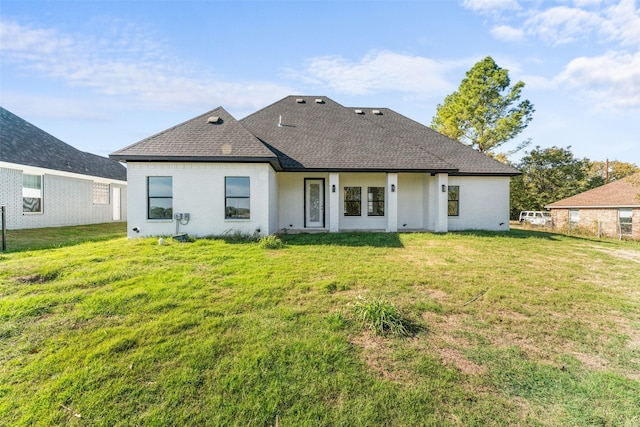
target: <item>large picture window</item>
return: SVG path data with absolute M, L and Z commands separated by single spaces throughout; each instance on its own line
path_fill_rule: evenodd
M 43 206 L 42 175 L 35 175 L 23 174 L 23 184 L 22 188 L 23 206 L 23 213 L 43 213 Z
M 250 219 L 250 177 L 225 177 L 225 219 Z
M 448 216 L 459 216 L 459 186 L 448 186 Z
M 368 204 L 368 216 L 384 216 L 385 192 L 385 187 L 368 187 L 368 194 L 367 198 Z
M 361 208 L 362 204 L 361 199 L 361 187 L 344 187 L 344 216 L 361 216 Z
M 173 214 L 172 200 L 172 177 L 148 177 L 147 181 L 148 187 L 148 219 L 171 219 Z

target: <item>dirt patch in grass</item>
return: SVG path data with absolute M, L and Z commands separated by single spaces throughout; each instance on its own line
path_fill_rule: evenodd
M 30 275 L 22 276 L 14 278 L 17 283 L 24 284 L 41 284 L 46 283 L 54 279 L 55 279 L 55 275 L 50 275 L 32 274 Z
M 471 342 L 460 333 L 465 331 L 464 324 L 468 315 L 458 314 L 442 316 L 429 312 L 422 313 L 423 320 L 427 323 L 429 332 L 428 337 L 428 341 L 437 354 L 438 357 L 445 366 L 452 366 L 464 374 L 473 375 L 481 374 L 486 372 L 486 368 L 470 360 L 463 355 L 463 351 L 471 346 Z
M 361 349 L 364 360 L 367 366 L 374 371 L 378 372 L 385 378 L 398 383 L 407 384 L 413 384 L 412 375 L 407 371 L 394 366 L 392 359 L 393 350 L 391 349 L 387 340 L 368 332 L 364 332 L 350 340 L 351 344 Z
M 617 258 L 638 263 L 640 263 L 640 251 L 636 251 L 625 249 L 605 249 L 607 248 L 595 247 L 600 251 Z

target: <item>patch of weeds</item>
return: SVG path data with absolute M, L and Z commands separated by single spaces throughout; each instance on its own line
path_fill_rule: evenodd
M 270 235 L 262 237 L 261 237 L 259 241 L 259 246 L 264 249 L 280 249 L 284 247 L 285 246 L 282 240 L 274 235 Z
M 409 320 L 405 318 L 393 304 L 383 299 L 368 300 L 360 296 L 353 306 L 353 312 L 357 320 L 361 322 L 362 326 L 373 331 L 377 335 L 383 335 L 390 334 L 402 337 L 409 336 L 414 328 Z
M 334 312 L 326 316 L 326 320 L 331 330 L 341 330 L 345 329 L 348 325 L 348 319 L 340 312 Z
M 339 291 L 345 291 L 349 290 L 349 286 L 343 283 L 339 283 L 335 281 L 332 281 L 325 286 L 326 291 L 331 294 L 332 294 Z

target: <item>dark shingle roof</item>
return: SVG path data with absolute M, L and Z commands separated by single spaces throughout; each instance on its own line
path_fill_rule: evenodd
M 518 175 L 518 170 L 489 158 L 469 147 L 436 132 L 389 109 L 347 108 L 325 97 L 289 96 L 246 117 L 238 122 L 221 108 L 216 109 L 114 153 L 110 157 L 115 159 L 133 161 L 163 160 L 192 161 L 269 161 L 287 171 L 317 170 L 354 171 L 399 171 L 444 172 L 461 175 Z M 205 120 L 212 115 L 223 117 L 223 124 L 211 125 Z
M 110 159 L 81 151 L 65 143 L 28 122 L 5 109 L 0 106 L 0 160 L 11 163 L 111 179 L 126 181 L 126 168 L 121 164 Z
M 546 206 L 546 208 L 552 209 L 557 208 L 579 208 L 612 207 L 636 207 L 640 206 L 640 201 L 638 198 L 640 195 L 640 186 L 636 183 L 640 181 L 640 173 L 624 178 L 623 178 L 565 199 L 557 201 Z
M 110 155 L 112 159 L 132 161 L 198 161 L 271 162 L 278 170 L 277 156 L 263 144 L 226 111 L 221 106 L 213 110 L 115 152 Z M 216 117 L 218 121 L 212 122 Z

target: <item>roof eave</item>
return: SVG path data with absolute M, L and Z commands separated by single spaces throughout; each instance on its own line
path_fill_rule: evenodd
M 268 163 L 272 166 L 274 170 L 279 171 L 283 170 L 278 159 L 275 157 L 243 157 L 239 156 L 235 157 L 231 156 L 162 156 L 137 155 L 111 154 L 108 156 L 114 160 L 125 162 L 169 162 L 220 163 Z
M 548 209 L 608 209 L 631 208 L 640 208 L 640 204 L 611 204 L 607 205 L 560 205 L 562 206 L 546 205 L 545 208 Z

